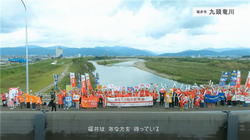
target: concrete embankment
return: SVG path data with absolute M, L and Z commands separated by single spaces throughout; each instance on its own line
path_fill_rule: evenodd
M 47 140 L 58 139 L 62 140 L 75 139 L 131 139 L 155 139 L 159 138 L 174 139 L 216 139 L 220 140 L 227 139 L 227 125 L 228 119 L 227 114 L 220 111 L 200 112 L 147 112 L 143 111 L 139 112 L 107 111 L 103 112 L 97 111 L 84 111 L 80 112 L 72 111 L 63 112 L 62 110 L 57 112 L 49 112 L 44 115 L 46 124 L 46 128 L 44 131 L 44 138 Z M 3 111 L 1 114 L 1 140 L 8 139 L 34 139 L 35 135 L 35 128 L 40 126 L 34 126 L 34 122 L 35 112 L 11 112 Z M 231 114 L 237 116 L 239 122 L 237 127 L 238 139 L 244 140 L 249 138 L 250 130 L 250 111 L 232 111 Z

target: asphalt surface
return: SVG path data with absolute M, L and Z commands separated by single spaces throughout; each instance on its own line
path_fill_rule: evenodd
M 186 108 L 184 111 L 180 111 L 180 108 L 175 108 L 165 109 L 165 107 L 164 106 L 160 106 L 158 102 L 157 104 L 152 107 L 124 107 L 120 108 L 114 107 L 104 107 L 88 109 L 81 109 L 83 108 L 77 109 L 71 108 L 67 110 L 62 109 L 64 108 L 59 108 L 57 104 L 57 111 L 66 111 L 64 112 L 71 111 L 76 111 L 81 112 L 79 111 L 83 111 L 106 112 L 112 111 L 127 112 L 149 112 L 189 112 L 206 111 L 204 112 L 211 111 L 248 111 L 250 110 L 250 106 L 249 103 L 247 107 L 241 106 L 242 107 L 236 106 L 234 106 L 230 107 L 218 105 L 214 108 L 210 108 L 206 107 L 202 108 L 195 109 L 197 108 L 190 108 L 186 110 Z M 20 109 L 20 106 L 16 107 L 15 109 L 11 109 L 8 107 L 3 107 L 1 104 L 0 109 L 2 111 L 38 111 L 40 110 L 25 109 L 27 108 Z M 47 110 L 51 111 L 51 107 L 45 106 L 44 105 L 44 109 Z M 42 109 L 43 109 L 42 105 L 41 108 Z

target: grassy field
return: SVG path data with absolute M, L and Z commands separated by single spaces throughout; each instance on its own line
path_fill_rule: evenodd
M 71 60 L 73 59 L 58 59 L 56 65 L 52 65 L 51 63 L 56 60 L 52 60 L 42 61 L 35 64 L 29 65 L 29 88 L 33 93 L 38 91 L 40 90 L 54 81 L 53 78 L 53 74 L 58 74 L 62 72 L 66 66 L 66 64 L 68 64 L 73 61 Z M 20 67 L 11 68 L 5 69 L 1 69 L 1 78 L 0 76 L 1 85 L 0 92 L 5 91 L 3 92 L 8 92 L 9 88 L 12 87 L 19 87 L 25 91 L 26 91 L 26 67 L 22 66 Z M 65 64 L 60 64 L 63 62 Z
M 250 69 L 250 65 L 249 61 L 229 60 L 219 60 L 203 58 L 146 58 L 146 67 L 155 70 L 160 73 L 164 73 L 168 75 L 173 76 L 173 80 L 175 80 L 182 83 L 191 84 L 197 83 L 198 84 L 205 84 L 207 81 L 212 80 L 213 82 L 218 84 L 223 70 L 224 71 L 230 72 L 232 70 L 240 70 L 241 72 L 241 84 L 245 84 L 246 79 L 248 72 Z M 231 79 L 229 78 L 228 82 Z
M 97 64 L 102 65 L 106 65 L 118 63 L 125 62 L 128 60 L 103 60 L 101 61 L 97 61 Z
M 71 65 L 70 66 L 68 72 L 73 72 L 74 74 L 75 72 L 76 82 L 78 85 L 78 76 L 77 78 L 78 74 L 78 73 L 82 74 L 82 75 L 86 73 L 89 73 L 90 77 L 90 79 L 92 87 L 93 88 L 95 84 L 95 78 L 93 74 L 91 73 L 95 71 L 95 68 L 93 64 L 89 62 L 87 58 L 76 58 L 72 60 L 73 64 Z M 61 82 L 58 83 L 58 87 L 60 87 L 62 89 L 66 89 L 66 85 L 70 85 L 71 84 L 70 82 L 70 78 L 69 73 L 67 73 L 67 75 L 63 78 Z M 46 93 L 48 93 L 52 90 L 50 89 L 45 92 Z

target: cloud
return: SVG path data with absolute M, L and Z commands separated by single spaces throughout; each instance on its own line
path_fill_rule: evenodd
M 61 45 L 72 47 L 118 46 L 126 46 L 141 49 L 146 49 L 157 53 L 172 52 L 177 52 L 190 49 L 214 48 L 239 47 L 249 48 L 249 17 L 249 1 L 210 1 L 206 0 L 199 2 L 192 0 L 160 1 L 140 1 L 110 0 L 109 1 L 97 0 L 88 1 L 82 0 L 35 0 L 25 0 L 28 11 L 28 26 L 29 44 L 44 46 Z M 1 5 L 1 47 L 11 47 L 20 46 L 25 44 L 25 17 L 22 3 L 18 0 L 2 0 Z M 192 7 L 231 7 L 235 8 L 235 15 L 228 17 L 194 17 L 192 14 Z

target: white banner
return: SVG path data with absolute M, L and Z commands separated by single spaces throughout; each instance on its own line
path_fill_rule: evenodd
M 250 103 L 250 97 L 245 97 L 245 103 Z
M 119 97 L 117 98 L 106 98 L 106 106 L 127 106 L 125 107 L 130 106 L 152 106 L 153 104 L 153 97 Z
M 144 88 L 145 84 L 144 83 L 140 83 L 142 84 L 139 84 L 139 88 Z
M 111 89 L 115 88 L 114 87 L 114 85 L 112 84 L 108 84 L 108 88 Z
M 108 86 L 107 85 L 103 85 L 103 89 L 106 89 L 104 90 L 108 89 Z
M 120 91 L 120 86 L 114 86 L 114 91 Z
M 245 96 L 244 95 L 240 95 L 240 101 L 245 101 Z
M 150 89 L 150 84 L 145 84 L 145 87 L 149 89 Z

